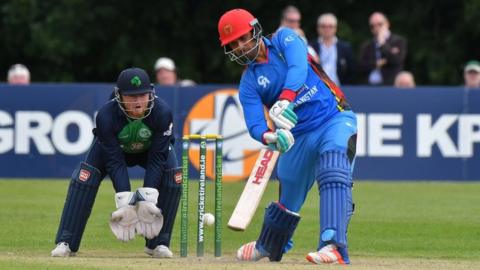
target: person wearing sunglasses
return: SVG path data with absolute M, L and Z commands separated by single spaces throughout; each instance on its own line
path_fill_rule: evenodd
M 407 41 L 402 36 L 395 34 L 390 31 L 390 24 L 385 14 L 378 12 L 374 12 L 369 19 L 369 25 L 373 38 L 364 42 L 361 48 L 359 62 L 359 67 L 363 82 L 372 85 L 393 85 L 396 76 L 404 67 L 404 63 L 407 51 Z

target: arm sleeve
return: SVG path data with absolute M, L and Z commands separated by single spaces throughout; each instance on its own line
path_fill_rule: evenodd
M 292 30 L 288 28 L 283 28 L 276 33 L 277 36 L 275 38 L 279 49 L 288 67 L 285 81 L 283 89 L 286 89 L 296 91 L 300 89 L 304 84 L 307 78 L 308 73 L 308 69 L 307 48 L 305 42 Z
M 156 127 L 152 139 L 152 143 L 149 149 L 148 155 L 148 159 L 145 170 L 144 187 L 157 188 L 159 184 L 166 166 L 173 129 L 172 114 L 170 110 L 162 110 L 162 112 L 158 114 L 158 117 L 154 117 L 154 123 L 159 123 Z
M 106 170 L 112 181 L 116 193 L 131 190 L 127 168 L 123 151 L 121 150 L 119 142 L 116 136 L 111 118 L 103 113 L 99 112 L 96 118 L 96 122 L 97 126 L 96 131 L 96 135 L 98 136 L 99 142 L 103 151 L 103 158 L 105 161 Z
M 239 95 L 243 110 L 245 120 L 250 136 L 259 142 L 263 143 L 263 133 L 269 130 L 265 118 L 264 111 L 264 107 L 260 97 L 258 93 L 255 89 L 253 85 L 246 80 L 253 78 L 247 78 L 246 74 L 244 74 L 241 81 Z

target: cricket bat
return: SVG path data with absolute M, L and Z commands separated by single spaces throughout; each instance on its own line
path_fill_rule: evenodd
M 250 223 L 260 202 L 279 155 L 279 152 L 264 148 L 260 152 L 253 169 L 248 179 L 244 189 L 228 223 L 228 227 L 233 230 L 240 231 L 244 231 Z

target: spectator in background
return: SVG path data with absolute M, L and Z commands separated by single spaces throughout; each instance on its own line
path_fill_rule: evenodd
M 280 27 L 287 27 L 295 30 L 297 29 L 301 29 L 301 14 L 298 8 L 294 6 L 288 6 L 282 11 L 282 15 L 280 23 Z
M 195 82 L 191 80 L 179 80 L 177 76 L 177 72 L 175 64 L 173 60 L 166 57 L 162 57 L 158 59 L 155 64 L 154 67 L 156 74 L 156 80 L 159 85 L 166 86 L 191 86 L 195 85 Z
M 301 14 L 298 8 L 294 6 L 290 5 L 285 8 L 282 12 L 281 20 L 280 21 L 280 25 L 277 31 L 284 27 L 287 27 L 294 30 L 297 34 L 307 45 L 307 49 L 309 54 L 313 59 L 317 63 L 319 63 L 319 58 L 317 53 L 312 47 L 308 45 L 308 41 L 304 32 L 301 28 Z
M 464 76 L 465 88 L 470 89 L 476 89 L 474 88 L 480 89 L 480 62 L 475 60 L 472 60 L 466 63 L 464 70 Z
M 319 58 L 319 63 L 330 78 L 338 85 L 351 83 L 354 69 L 354 60 L 351 45 L 347 42 L 337 38 L 336 34 L 337 30 L 337 19 L 335 15 L 331 13 L 327 13 L 320 15 L 317 21 L 317 29 L 318 37 L 316 40 L 312 40 L 309 44 L 315 51 Z
M 13 64 L 8 71 L 7 78 L 7 80 L 8 84 L 17 85 L 26 85 L 30 84 L 30 73 L 28 69 L 25 65 L 21 64 Z
M 371 31 L 374 39 L 364 42 L 361 48 L 359 65 L 361 74 L 370 85 L 393 85 L 395 76 L 403 69 L 407 48 L 407 41 L 402 37 L 389 31 L 390 25 L 388 20 L 384 14 L 380 12 L 374 12 L 370 17 L 369 22 Z
M 394 82 L 394 86 L 397 88 L 402 88 L 406 89 L 411 88 L 415 88 L 416 86 L 413 74 L 411 72 L 407 71 L 402 71 L 397 74 L 397 75 Z

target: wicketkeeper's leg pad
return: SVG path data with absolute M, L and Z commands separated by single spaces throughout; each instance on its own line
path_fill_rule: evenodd
M 327 151 L 321 155 L 317 173 L 317 178 L 320 195 L 320 226 L 321 234 L 319 248 L 329 244 L 333 244 L 342 249 L 347 247 L 347 229 L 350 218 L 353 212 L 352 193 L 353 180 L 352 180 L 351 165 L 346 153 L 339 151 Z
M 150 249 L 155 249 L 159 245 L 164 245 L 169 247 L 174 223 L 180 200 L 182 191 L 182 187 L 181 183 L 182 177 L 182 173 L 181 168 L 171 168 L 166 171 L 161 179 L 159 189 L 158 187 L 159 194 L 157 206 L 161 209 L 164 220 L 163 226 L 158 236 L 150 240 L 146 240 L 146 246 Z
M 262 251 L 268 252 L 270 261 L 281 261 L 284 252 L 284 248 L 289 240 L 292 236 L 298 224 L 300 217 L 297 213 L 290 211 L 278 203 L 272 203 L 266 208 L 263 226 L 259 237 L 256 243 L 256 248 Z
M 55 243 L 64 242 L 68 243 L 72 252 L 77 252 L 85 229 L 86 224 L 91 212 L 101 180 L 102 180 L 101 173 L 98 169 L 82 161 L 74 172 L 71 179 L 66 200 L 64 206 L 60 223 L 56 238 Z

